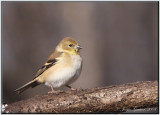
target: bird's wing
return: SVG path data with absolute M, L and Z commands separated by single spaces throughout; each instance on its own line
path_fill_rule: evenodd
M 34 80 L 36 78 L 44 72 L 58 61 L 56 58 L 60 56 L 62 53 L 63 52 L 60 52 L 54 51 L 48 59 L 46 63 L 40 68 L 36 74 Z

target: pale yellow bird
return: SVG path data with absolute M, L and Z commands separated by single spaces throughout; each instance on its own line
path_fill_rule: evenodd
M 81 72 L 82 66 L 82 59 L 79 52 L 82 48 L 76 41 L 69 37 L 65 38 L 57 45 L 57 46 L 53 52 L 48 59 L 48 60 L 39 70 L 35 76 L 35 78 L 31 81 L 19 88 L 15 90 L 16 92 L 21 93 L 27 89 L 31 87 L 32 88 L 40 84 L 44 84 L 50 87 L 51 87 L 52 91 L 50 92 L 55 92 L 54 88 L 59 88 L 63 86 L 70 87 L 68 88 L 74 89 L 70 86 L 69 85 L 76 80 L 79 76 Z

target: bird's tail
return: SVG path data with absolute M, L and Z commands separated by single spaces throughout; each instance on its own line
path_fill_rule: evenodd
M 18 88 L 15 90 L 13 91 L 15 91 L 19 94 L 26 90 L 27 89 L 31 87 L 33 88 L 34 87 L 40 84 L 41 83 L 36 80 L 38 79 L 35 79 L 27 83 L 19 88 Z

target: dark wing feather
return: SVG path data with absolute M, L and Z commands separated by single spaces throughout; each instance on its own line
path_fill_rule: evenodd
M 55 59 L 61 55 L 63 53 L 59 52 L 54 51 L 50 57 L 49 57 L 47 62 L 38 70 L 37 74 L 36 74 L 34 79 L 40 75 L 49 68 L 53 65 L 59 60 Z

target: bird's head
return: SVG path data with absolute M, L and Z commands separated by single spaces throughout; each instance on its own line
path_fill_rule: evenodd
M 60 52 L 68 53 L 74 55 L 79 55 L 79 50 L 83 48 L 79 45 L 78 45 L 77 41 L 76 41 L 69 37 L 67 37 L 63 39 L 58 45 L 56 49 Z

